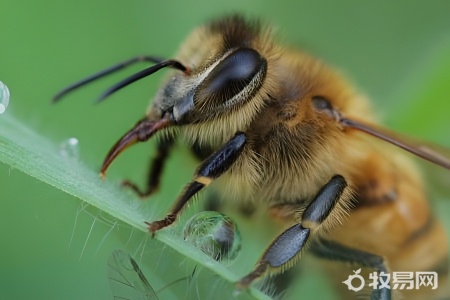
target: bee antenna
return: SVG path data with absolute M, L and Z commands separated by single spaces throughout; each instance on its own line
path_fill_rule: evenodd
M 345 127 L 356 129 L 371 135 L 392 144 L 409 152 L 423 159 L 450 170 L 450 155 L 447 149 L 442 149 L 437 146 L 429 144 L 428 145 L 419 141 L 415 141 L 410 138 L 402 137 L 399 135 L 382 128 L 378 128 L 372 125 L 369 125 L 358 121 L 345 118 L 340 118 L 340 123 Z
M 92 82 L 115 72 L 133 64 L 137 62 L 146 61 L 144 62 L 160 63 L 164 60 L 158 57 L 150 56 L 138 56 L 112 66 L 77 82 L 63 89 L 59 92 L 53 97 L 52 102 L 54 103 L 58 102 L 61 98 L 72 91 Z
M 187 74 L 191 71 L 178 61 L 176 60 L 165 60 L 153 66 L 143 70 L 119 82 L 107 90 L 97 99 L 96 104 L 102 101 L 109 96 L 115 92 L 125 87 L 134 82 L 153 74 L 161 69 L 168 67 L 174 68 L 184 72 Z

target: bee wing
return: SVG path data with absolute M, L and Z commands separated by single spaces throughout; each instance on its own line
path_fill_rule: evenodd
M 135 261 L 129 254 L 121 250 L 114 250 L 108 260 L 108 266 L 107 273 L 114 299 L 130 299 L 157 300 L 158 298 L 155 291 L 151 286 Z
M 341 118 L 340 122 L 344 127 L 359 130 L 381 139 L 401 148 L 419 157 L 447 169 L 450 169 L 450 150 L 433 144 L 413 139 L 391 131 L 387 129 L 346 118 Z

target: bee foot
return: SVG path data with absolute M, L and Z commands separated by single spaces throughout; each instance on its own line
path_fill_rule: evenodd
M 143 191 L 134 183 L 128 180 L 124 180 L 121 182 L 121 186 L 125 188 L 127 188 L 133 191 L 139 198 L 144 199 L 151 195 L 152 194 L 157 190 L 153 188 L 146 189 L 148 190 Z
M 176 217 L 176 215 L 168 215 L 162 220 L 156 221 L 149 223 L 151 222 L 144 222 L 148 225 L 148 229 L 152 236 L 153 238 L 155 234 L 155 233 L 161 229 L 162 229 L 170 225 L 175 221 Z

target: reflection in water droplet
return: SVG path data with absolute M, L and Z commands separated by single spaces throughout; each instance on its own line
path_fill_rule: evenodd
M 184 227 L 184 239 L 191 244 L 200 249 L 205 253 L 218 261 L 227 260 L 232 260 L 236 258 L 241 248 L 241 236 L 237 226 L 232 219 L 225 215 L 217 212 L 209 211 L 204 211 L 195 215 L 188 221 Z
M 6 85 L 0 81 L 0 114 L 4 113 L 9 103 L 10 93 Z
M 65 158 L 74 159 L 78 159 L 79 157 L 79 142 L 77 138 L 72 137 L 64 141 L 60 144 L 60 155 Z

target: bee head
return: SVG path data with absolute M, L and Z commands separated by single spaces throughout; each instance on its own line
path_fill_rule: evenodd
M 207 66 L 188 74 L 179 72 L 170 78 L 165 86 L 159 91 L 149 113 L 161 116 L 168 112 L 171 113 L 174 123 L 178 125 L 202 123 L 231 113 L 249 102 L 262 86 L 267 72 L 267 62 L 255 49 L 244 47 L 230 50 L 219 57 Z

